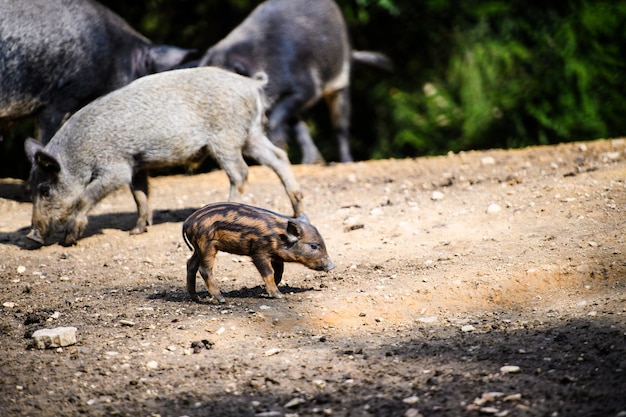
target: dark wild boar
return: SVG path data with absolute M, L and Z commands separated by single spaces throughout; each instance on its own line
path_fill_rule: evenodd
M 249 256 L 262 276 L 268 295 L 274 298 L 282 298 L 277 285 L 281 282 L 284 269 L 284 262 L 296 262 L 314 270 L 327 271 L 333 269 L 334 265 L 327 253 L 324 241 L 318 231 L 310 222 L 306 214 L 301 214 L 296 220 L 264 209 L 242 204 L 226 203 L 216 203 L 207 205 L 190 215 L 183 224 L 183 237 L 188 246 L 193 252 L 187 263 L 187 289 L 192 299 L 197 301 L 196 284 L 196 277 L 198 270 L 205 281 L 209 294 L 221 302 L 225 300 L 212 273 L 217 252 L 222 251 L 234 254 Z
M 153 217 L 148 202 L 148 169 L 161 167 L 199 164 L 209 155 L 216 159 L 230 179 L 230 200 L 240 200 L 248 170 L 244 155 L 252 158 L 274 170 L 284 185 L 296 215 L 301 212 L 301 192 L 292 172 L 286 153 L 271 143 L 263 131 L 262 122 L 264 107 L 262 90 L 264 82 L 220 69 L 203 67 L 176 70 L 145 76 L 120 89 L 101 97 L 78 111 L 66 122 L 45 147 L 30 138 L 24 145 L 32 163 L 31 184 L 33 204 L 32 229 L 28 237 L 42 244 L 54 229 L 65 227 L 65 245 L 74 244 L 86 227 L 88 211 L 99 201 L 118 188 L 129 184 L 138 208 L 138 221 L 131 234 L 143 233 Z
M 269 137 L 278 146 L 286 148 L 289 135 L 294 135 L 301 147 L 303 163 L 323 162 L 321 154 L 313 142 L 306 124 L 301 120 L 302 113 L 323 97 L 328 105 L 339 148 L 340 161 L 344 162 L 353 161 L 349 143 L 350 108 L 349 87 L 352 60 L 390 69 L 391 63 L 384 55 L 365 51 L 353 51 L 350 46 L 345 22 L 340 10 L 332 0 L 267 0 L 258 6 L 244 21 L 217 44 L 209 48 L 201 60 L 200 65 L 219 66 L 246 76 L 261 71 L 267 72 L 269 79 L 266 90 L 270 104 L 269 119 Z
M 123 19 L 97 2 L 90 0 L 0 0 L 0 123 L 36 114 L 39 129 L 38 138 L 46 144 L 67 117 L 97 97 L 121 87 L 142 76 L 171 69 L 180 64 L 192 51 L 170 46 L 156 46 L 129 26 Z

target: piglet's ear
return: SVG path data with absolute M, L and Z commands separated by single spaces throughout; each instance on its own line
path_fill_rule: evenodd
M 44 171 L 51 174 L 56 174 L 61 170 L 60 164 L 56 158 L 43 150 L 39 150 L 35 155 L 35 161 L 38 166 Z
M 291 244 L 295 244 L 300 238 L 302 234 L 301 226 L 297 222 L 289 220 L 287 226 L 286 235 L 284 235 L 284 239 Z

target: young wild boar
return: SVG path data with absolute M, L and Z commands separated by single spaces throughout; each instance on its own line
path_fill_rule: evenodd
M 67 117 L 94 99 L 129 83 L 135 79 L 145 75 L 171 69 L 182 63 L 192 51 L 170 46 L 154 45 L 146 38 L 134 30 L 120 17 L 94 0 L 0 0 L 0 123 L 32 115 L 38 117 L 39 139 L 46 144 Z
M 238 26 L 205 53 L 199 65 L 219 66 L 243 75 L 252 75 L 261 70 L 268 74 L 269 81 L 265 89 L 270 103 L 269 118 L 269 138 L 279 146 L 286 149 L 289 136 L 295 136 L 302 150 L 302 163 L 322 162 L 323 158 L 312 140 L 308 129 L 301 119 L 302 113 L 311 107 L 323 97 L 328 105 L 339 148 L 340 161 L 345 162 L 353 160 L 349 144 L 350 109 L 349 92 L 349 80 L 352 61 L 360 62 L 390 69 L 392 64 L 387 57 L 379 53 L 352 50 L 349 42 L 346 24 L 339 8 L 333 0 L 265 0 Z
M 183 238 L 193 253 L 187 263 L 187 289 L 193 300 L 198 300 L 196 289 L 196 274 L 199 269 L 210 294 L 220 302 L 225 301 L 213 276 L 213 268 L 217 251 L 250 256 L 265 282 L 266 289 L 270 297 L 281 298 L 281 294 L 277 286 L 281 282 L 285 262 L 298 262 L 314 270 L 329 271 L 335 267 L 329 257 L 322 237 L 304 213 L 296 219 L 287 217 L 267 210 L 243 204 L 229 203 L 216 203 L 207 205 L 190 215 L 183 224 Z
M 296 215 L 301 212 L 301 192 L 292 172 L 286 153 L 272 144 L 264 134 L 262 123 L 264 108 L 262 93 L 263 82 L 220 69 L 205 67 L 170 71 L 143 77 L 124 87 L 96 100 L 77 112 L 66 122 L 45 147 L 30 138 L 24 145 L 32 163 L 31 186 L 33 204 L 32 229 L 27 237 L 42 244 L 55 228 L 65 227 L 65 245 L 74 244 L 85 229 L 89 210 L 108 194 L 125 185 L 130 186 L 138 208 L 138 221 L 131 234 L 144 232 L 153 219 L 148 203 L 148 169 L 161 167 L 198 164 L 209 155 L 216 159 L 230 179 L 230 200 L 240 199 L 248 169 L 244 155 L 272 168 L 280 178 L 287 192 Z

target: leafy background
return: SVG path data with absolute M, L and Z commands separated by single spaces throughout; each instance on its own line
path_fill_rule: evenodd
M 514 147 L 621 136 L 626 134 L 626 3 L 609 0 L 584 1 L 414 0 L 337 0 L 348 22 L 351 39 L 355 48 L 385 52 L 395 63 L 394 73 L 361 66 L 354 67 L 352 86 L 352 147 L 356 159 L 421 156 L 472 149 Z M 243 0 L 101 0 L 154 42 L 198 49 L 198 56 L 243 20 L 260 1 Z M 4 168 L 0 168 L 1 176 L 25 176 L 22 147 L 23 137 L 30 134 L 31 125 L 7 133 L 0 147 Z M 308 120 L 315 139 L 327 160 L 337 160 L 337 154 L 325 107 L 321 104 L 312 109 Z M 297 148 L 291 146 L 292 159 L 298 161 Z

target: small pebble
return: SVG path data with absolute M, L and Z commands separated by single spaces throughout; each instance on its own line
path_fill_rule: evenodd
M 522 369 L 518 366 L 512 365 L 501 366 L 500 370 L 503 374 L 512 373 L 519 373 L 521 370 Z
M 298 397 L 296 398 L 294 398 L 284 405 L 284 408 L 292 408 L 302 404 L 306 403 L 305 399 Z
M 146 363 L 146 367 L 149 369 L 153 369 L 154 370 L 159 368 L 158 362 L 157 362 L 153 360 Z
M 422 414 L 417 409 L 413 408 L 409 408 L 404 414 L 404 417 L 422 417 Z
M 481 158 L 481 164 L 484 166 L 491 165 L 495 165 L 495 160 L 494 158 L 490 156 L 486 156 L 486 157 Z
M 520 401 L 522 397 L 523 396 L 519 393 L 511 395 L 510 395 L 503 398 L 503 401 L 507 402 L 508 401 Z
M 475 327 L 471 325 L 463 325 L 461 329 L 462 332 L 471 332 L 475 330 Z
M 488 205 L 487 212 L 489 214 L 495 214 L 499 213 L 502 209 L 500 205 L 495 203 Z
M 420 322 L 423 323 L 433 323 L 437 321 L 437 317 L 435 316 L 431 316 L 427 317 L 421 317 L 416 320 Z
M 136 324 L 132 321 L 126 320 L 120 320 L 120 322 L 119 323 L 123 326 L 132 327 Z
M 436 201 L 443 200 L 444 196 L 444 195 L 442 192 L 438 191 L 434 191 L 431 196 L 431 200 Z
M 277 348 L 272 348 L 264 352 L 264 356 L 272 356 L 277 354 L 281 352 L 281 349 Z
M 11 308 L 15 307 L 15 303 L 11 302 L 4 302 L 3 305 L 3 307 L 7 308 Z
M 416 396 L 412 396 L 410 397 L 405 398 L 401 401 L 406 404 L 413 405 L 417 404 L 419 402 L 419 398 Z

